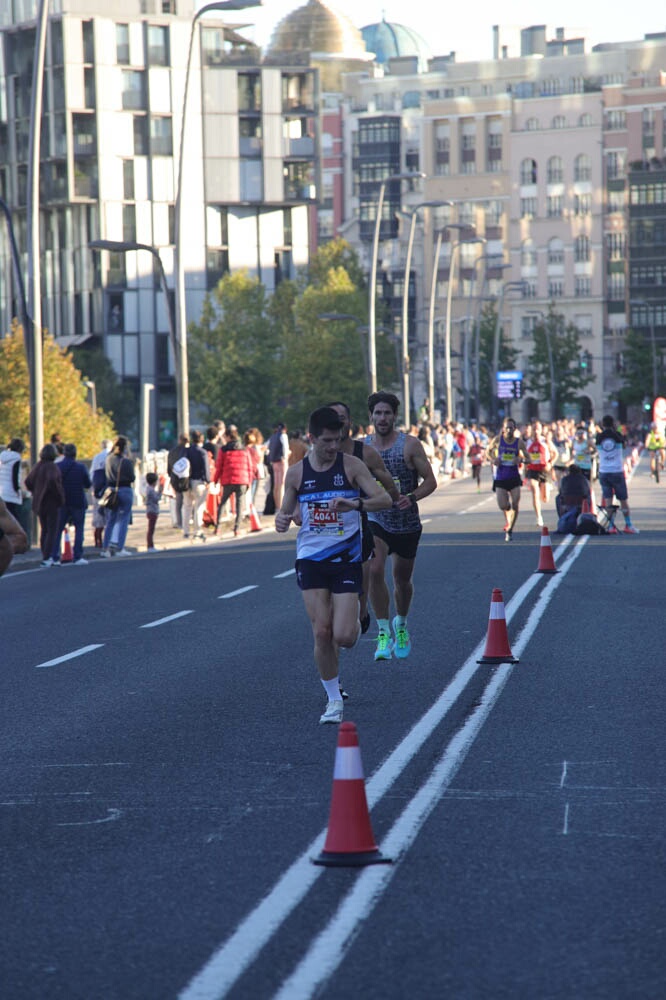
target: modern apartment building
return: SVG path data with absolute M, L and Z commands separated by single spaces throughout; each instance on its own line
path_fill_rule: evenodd
M 181 142 L 183 147 L 182 195 L 184 225 L 180 235 L 188 323 L 199 319 L 205 295 L 226 271 L 245 268 L 270 288 L 308 262 L 315 224 L 312 213 L 318 191 L 319 113 L 318 72 L 306 64 L 263 60 L 261 53 L 235 26 L 206 16 L 195 24 L 188 103 L 183 136 L 183 100 L 189 47 L 195 9 L 192 0 L 52 0 L 46 47 L 40 171 L 40 247 L 43 323 L 62 345 L 102 346 L 125 385 L 135 392 L 138 413 L 142 383 L 153 383 L 150 444 L 167 444 L 177 431 L 173 352 L 170 346 L 168 309 L 173 308 L 175 216 Z M 36 35 L 36 0 L 17 1 L 0 10 L 0 195 L 10 207 L 21 253 L 26 249 L 27 164 L 30 129 L 30 99 Z M 5 331 L 16 313 L 7 240 L 0 249 L 0 325 Z M 151 246 L 162 262 L 169 288 L 169 302 L 161 290 L 155 254 L 142 251 L 92 253 L 88 243 L 98 239 Z M 138 426 L 126 429 L 137 436 Z

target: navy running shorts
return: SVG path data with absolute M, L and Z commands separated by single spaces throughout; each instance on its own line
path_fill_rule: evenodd
M 298 559 L 295 564 L 298 587 L 302 590 L 324 589 L 333 594 L 352 593 L 360 594 L 363 590 L 362 579 L 362 564 L 302 559 Z
M 389 555 L 394 554 L 406 559 L 415 559 L 419 543 L 422 532 L 422 527 L 416 531 L 401 533 L 397 533 L 386 531 L 378 522 L 370 521 L 370 525 L 374 538 L 380 538 L 387 546 Z

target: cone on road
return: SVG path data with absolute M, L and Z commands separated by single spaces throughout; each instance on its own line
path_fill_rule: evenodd
M 542 529 L 542 533 L 540 541 L 540 554 L 539 563 L 536 572 L 552 574 L 559 572 L 555 566 L 551 543 L 548 529 L 545 525 Z
M 366 797 L 363 771 L 356 725 L 350 722 L 340 724 L 335 760 L 331 806 L 327 834 L 323 850 L 313 861 L 315 864 L 336 867 L 350 866 L 355 867 L 381 863 L 391 863 L 392 859 L 383 856 L 377 847 L 372 830 Z
M 476 662 L 486 664 L 519 663 L 518 659 L 513 656 L 509 642 L 502 591 L 495 588 L 492 593 L 486 643 L 484 655 Z
M 61 558 L 61 563 L 66 563 L 73 562 L 73 555 L 70 537 L 68 528 L 65 526 L 63 537 L 63 544 Z
M 592 513 L 590 503 L 587 499 L 583 499 L 581 506 L 581 514 Z
M 262 530 L 262 527 L 257 510 L 252 502 L 249 503 L 249 516 L 250 532 L 258 532 Z

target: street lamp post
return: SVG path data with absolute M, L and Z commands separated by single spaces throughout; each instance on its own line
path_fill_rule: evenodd
M 195 35 L 195 26 L 202 17 L 211 12 L 236 11 L 261 6 L 261 0 L 218 0 L 202 6 L 194 15 L 191 24 L 185 79 L 181 121 L 175 208 L 175 254 L 176 276 L 175 288 L 177 341 L 179 356 L 178 368 L 180 373 L 178 415 L 180 433 L 189 434 L 189 383 L 187 349 L 187 318 L 184 261 L 182 233 L 184 228 L 184 205 L 183 194 L 184 156 L 191 61 Z
M 369 289 L 368 357 L 370 388 L 371 394 L 377 390 L 376 350 L 376 289 L 378 256 L 383 204 L 387 185 L 393 182 L 412 179 L 422 178 L 426 176 L 423 172 L 408 172 L 390 175 L 381 181 L 376 209 L 376 215 L 372 250 Z
M 447 421 L 451 422 L 453 413 L 452 406 L 452 384 L 451 361 L 451 330 L 452 288 L 454 272 L 454 264 L 455 252 L 462 243 L 485 243 L 485 238 L 475 236 L 469 239 L 452 241 L 450 252 L 446 307 L 445 332 L 445 368 Z M 474 225 L 458 224 L 448 224 L 446 229 L 466 230 L 475 231 Z M 433 277 L 436 278 L 436 270 Z
M 97 408 L 96 385 L 93 380 L 85 379 L 83 383 L 90 392 L 90 402 L 91 408 L 93 415 L 97 415 Z
M 160 279 L 160 284 L 166 299 L 166 311 L 169 329 L 169 338 L 174 358 L 177 395 L 177 417 L 179 426 L 183 426 L 182 420 L 186 419 L 185 412 L 187 405 L 187 394 L 183 392 L 182 383 L 182 372 L 180 368 L 177 346 L 174 315 L 163 264 L 158 250 L 151 245 L 130 241 L 94 240 L 87 245 L 94 251 L 127 252 L 140 250 L 148 252 L 153 256 L 157 263 Z
M 411 408 L 410 389 L 410 365 L 408 327 L 409 288 L 411 263 L 417 215 L 421 208 L 436 208 L 454 205 L 449 201 L 425 201 L 416 205 L 410 213 L 410 223 L 404 271 L 402 312 L 402 366 L 404 419 L 408 427 L 410 423 L 410 412 Z
M 488 272 L 489 268 L 487 262 L 492 256 L 488 254 L 483 254 L 477 259 L 477 263 L 481 260 L 487 261 L 484 267 L 484 273 L 474 333 L 475 337 L 474 353 L 475 357 L 474 386 L 474 390 L 477 413 L 477 419 L 480 419 L 480 331 L 483 302 L 486 301 L 484 297 L 484 292 L 488 279 Z M 494 263 L 492 269 L 500 271 L 511 267 L 510 262 L 504 262 L 500 263 Z M 491 378 L 491 399 L 493 390 Z
M 154 384 L 145 381 L 142 386 L 142 447 L 141 456 L 145 466 L 146 456 L 149 450 L 150 409 L 150 393 L 155 388 Z
M 444 231 L 440 230 L 437 235 L 435 247 L 431 280 L 428 325 L 427 363 L 428 371 L 428 405 L 431 418 L 434 411 L 434 331 L 438 265 Z M 449 399 L 447 394 L 447 414 L 449 410 Z M 448 415 L 447 420 L 452 419 Z

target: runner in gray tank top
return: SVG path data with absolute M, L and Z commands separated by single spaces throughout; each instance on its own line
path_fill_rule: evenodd
M 437 482 L 420 440 L 395 428 L 399 404 L 398 398 L 390 392 L 380 391 L 369 396 L 368 406 L 375 433 L 366 439 L 379 453 L 400 494 L 391 509 L 367 513 L 375 542 L 375 554 L 370 563 L 370 601 L 379 625 L 374 660 L 390 660 L 394 651 L 397 658 L 406 658 L 411 650 L 411 641 L 407 625 L 407 617 L 414 591 L 412 580 L 416 554 L 422 530 L 417 503 L 435 491 Z M 390 555 L 392 561 L 395 613 L 393 620 L 394 639 L 391 637 L 390 612 L 390 597 L 385 578 L 386 561 Z

